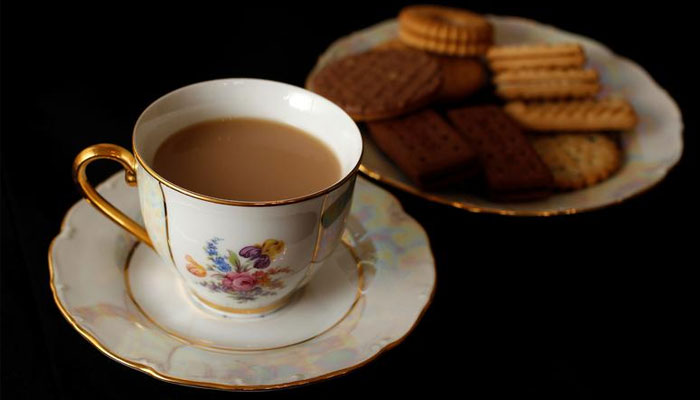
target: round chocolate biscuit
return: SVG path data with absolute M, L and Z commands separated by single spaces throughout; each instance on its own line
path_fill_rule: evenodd
M 329 99 L 341 107 L 356 121 L 368 121 L 395 117 L 415 110 L 426 105 L 434 99 L 441 87 L 441 71 L 438 62 L 431 57 L 419 51 L 408 49 L 390 49 L 379 51 L 371 51 L 350 56 L 328 64 L 311 78 L 308 85 L 309 89 Z

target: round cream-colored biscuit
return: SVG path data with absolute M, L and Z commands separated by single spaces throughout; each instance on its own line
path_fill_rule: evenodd
M 607 135 L 600 133 L 558 133 L 546 135 L 532 135 L 530 139 L 534 149 L 553 174 L 555 187 L 562 190 L 580 189 L 594 184 L 606 179 L 620 167 L 622 157 L 618 145 Z
M 467 42 L 438 39 L 422 36 L 406 29 L 399 29 L 399 36 L 400 40 L 409 46 L 418 49 L 442 55 L 457 56 L 473 56 L 485 54 L 491 46 L 491 41 L 485 41 Z
M 398 21 L 402 30 L 410 31 L 417 36 L 438 41 L 446 41 L 466 43 L 483 42 L 492 42 L 493 28 L 490 22 L 480 15 L 463 9 L 431 5 L 416 5 L 403 8 L 399 14 Z

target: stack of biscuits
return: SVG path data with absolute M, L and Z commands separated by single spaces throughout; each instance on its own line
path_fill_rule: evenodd
M 454 56 L 472 56 L 485 54 L 492 44 L 493 40 L 493 27 L 483 16 L 464 10 L 446 7 L 423 5 L 405 7 L 399 14 L 399 39 L 411 47 L 443 55 Z
M 606 179 L 620 167 L 622 156 L 613 136 L 606 132 L 632 129 L 636 123 L 635 112 L 626 100 L 618 98 L 595 99 L 601 88 L 597 72 L 584 66 L 586 57 L 582 47 L 575 43 L 495 46 L 489 49 L 486 57 L 492 73 L 496 94 L 507 102 L 504 108 L 507 114 L 529 132 L 532 144 L 553 173 L 555 187 L 562 190 L 580 189 Z
M 493 27 L 483 16 L 464 10 L 438 6 L 408 6 L 399 13 L 398 38 L 382 43 L 371 50 L 330 62 L 309 78 L 307 87 L 339 105 L 355 120 L 363 123 L 376 145 L 417 186 L 425 190 L 472 188 L 480 181 L 491 199 L 507 201 L 530 200 L 546 197 L 556 189 L 568 190 L 587 186 L 606 178 L 619 167 L 621 156 L 616 142 L 600 131 L 629 129 L 636 122 L 634 110 L 622 99 L 593 99 L 600 89 L 599 78 L 595 70 L 584 68 L 585 56 L 579 44 L 566 44 L 523 46 L 493 46 Z M 486 64 L 491 68 L 496 95 L 509 102 L 504 106 L 493 104 L 464 105 L 464 101 L 483 89 L 488 75 Z M 562 130 L 578 132 L 563 134 L 532 134 Z
M 580 45 L 574 43 L 525 45 L 509 46 L 493 46 L 486 55 L 490 67 L 493 72 L 493 82 L 496 88 L 496 94 L 507 100 L 530 100 L 553 99 L 582 98 L 595 96 L 600 89 L 597 72 L 592 69 L 584 69 L 585 57 L 583 50 Z

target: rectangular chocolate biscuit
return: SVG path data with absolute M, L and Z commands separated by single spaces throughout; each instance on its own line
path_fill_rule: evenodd
M 447 113 L 448 118 L 458 131 L 473 145 L 477 152 L 483 168 L 486 183 L 491 194 L 495 199 L 510 200 L 529 200 L 543 197 L 549 194 L 553 185 L 553 178 L 550 171 L 539 157 L 520 128 L 499 106 L 477 106 L 450 110 Z
M 394 119 L 366 123 L 372 138 L 377 145 L 415 184 L 424 189 L 437 189 L 445 187 L 451 184 L 460 183 L 475 175 L 478 165 L 476 152 L 466 140 L 436 112 L 432 110 L 425 110 L 420 112 Z

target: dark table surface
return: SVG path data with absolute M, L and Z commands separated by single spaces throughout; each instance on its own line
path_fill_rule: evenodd
M 425 201 L 390 188 L 410 215 L 426 227 L 437 263 L 438 283 L 434 301 L 417 328 L 402 344 L 348 375 L 299 388 L 262 394 L 266 396 L 313 396 L 347 394 L 355 396 L 457 395 L 461 397 L 610 398 L 669 393 L 692 376 L 665 357 L 674 354 L 686 355 L 681 339 L 686 323 L 679 310 L 691 301 L 689 270 L 697 240 L 693 188 L 697 183 L 697 74 L 690 58 L 697 48 L 696 20 L 680 7 L 659 3 L 630 6 L 611 2 L 573 3 L 560 1 L 548 3 L 496 2 L 453 3 L 481 12 L 525 16 L 594 38 L 643 66 L 678 101 L 686 124 L 684 158 L 665 180 L 648 192 L 614 207 L 579 215 L 548 218 L 516 218 L 474 214 Z M 258 77 L 301 85 L 320 53 L 336 38 L 391 17 L 405 4 L 400 2 L 257 4 L 189 4 L 175 2 L 147 9 L 141 4 L 46 5 L 2 2 L 2 394 L 10 398 L 68 398 L 91 397 L 127 399 L 137 395 L 164 397 L 220 397 L 232 394 L 167 384 L 110 360 L 85 340 L 65 321 L 54 304 L 48 284 L 47 249 L 67 209 L 80 198 L 71 181 L 71 160 L 82 148 L 102 141 L 130 147 L 130 130 L 141 111 L 162 94 L 194 82 L 227 77 Z M 112 163 L 97 163 L 89 169 L 92 182 L 101 181 L 118 169 Z

